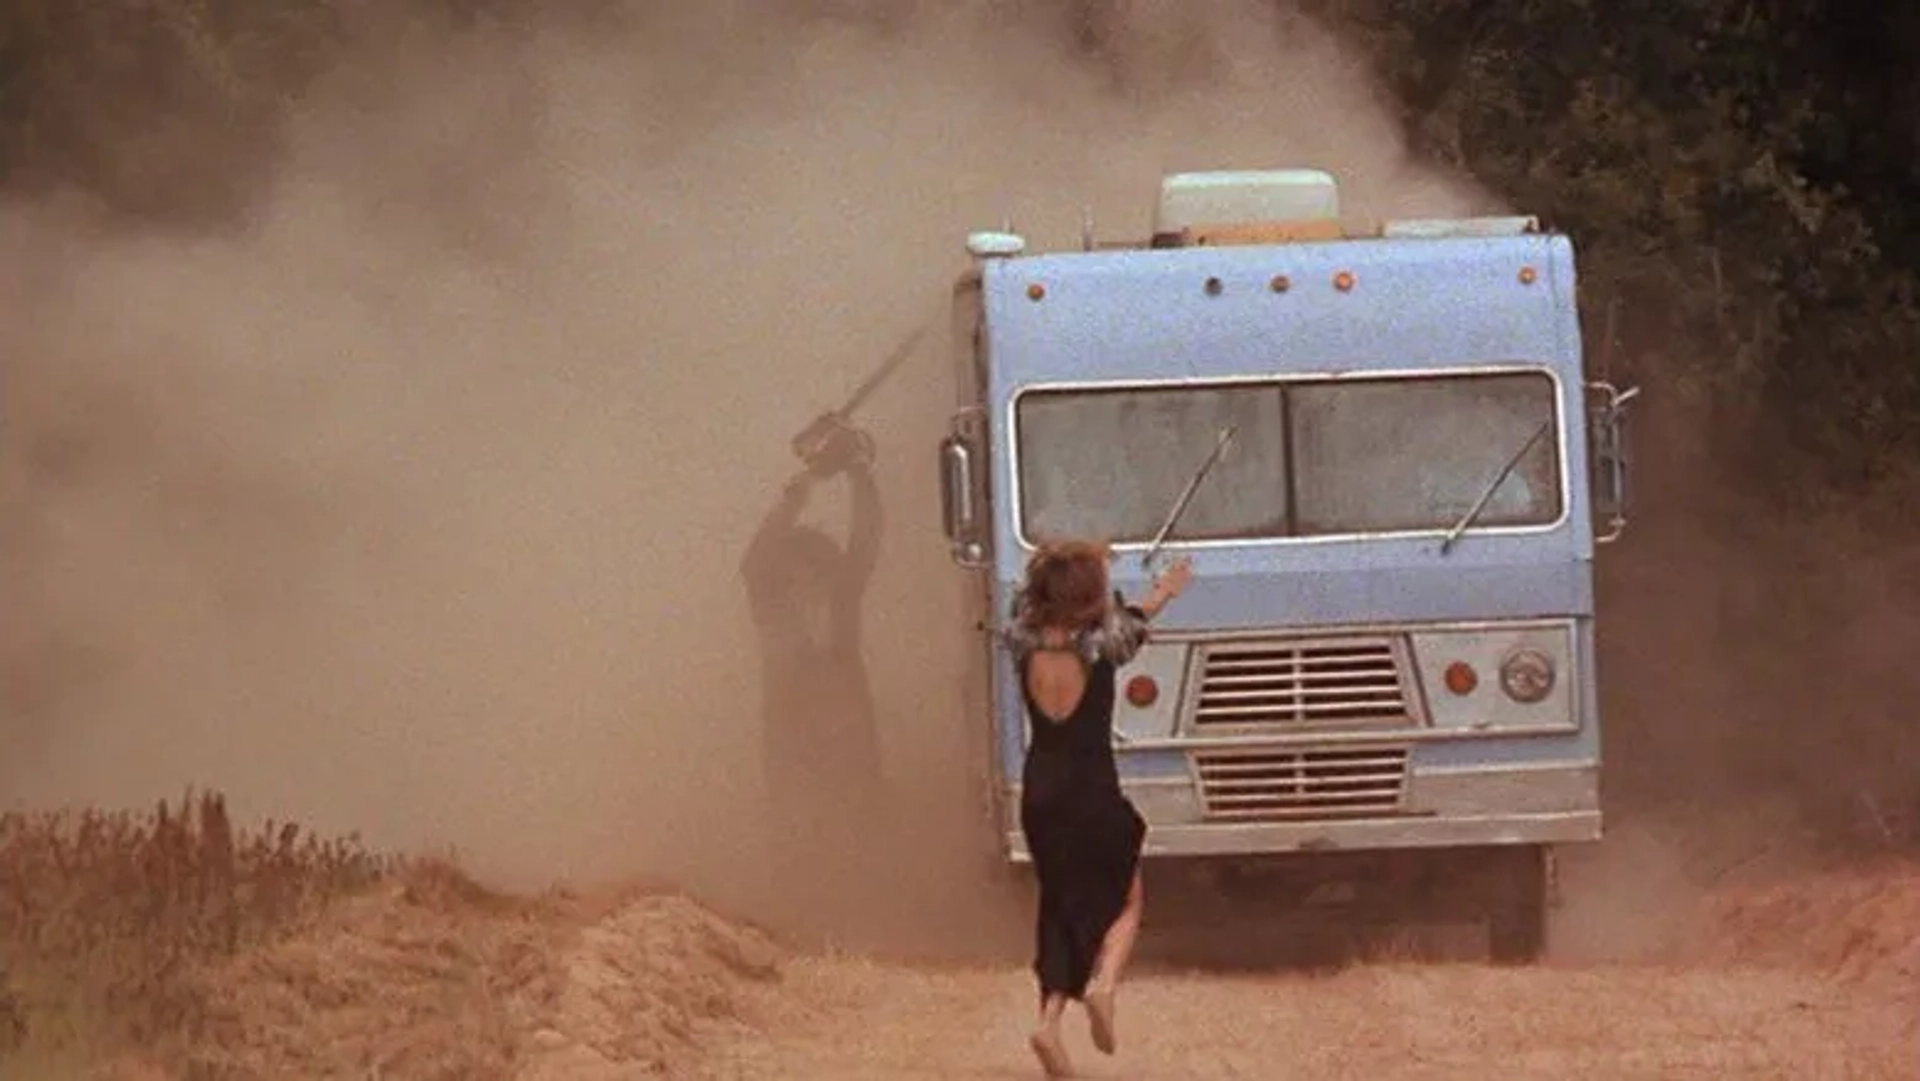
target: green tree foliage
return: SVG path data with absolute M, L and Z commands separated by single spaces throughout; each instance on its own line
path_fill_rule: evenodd
M 1728 451 L 1761 456 L 1780 485 L 1768 493 L 1858 491 L 1899 474 L 1920 456 L 1920 329 L 1913 273 L 1881 247 L 1881 229 L 1895 195 L 1813 183 L 1804 165 L 1816 146 L 1830 148 L 1852 128 L 1898 121 L 1830 110 L 1862 101 L 1830 93 L 1832 16 L 1810 0 L 1497 0 L 1371 0 L 1337 5 L 1318 0 L 1319 13 L 1365 44 L 1394 87 L 1418 151 L 1464 169 L 1520 207 L 1572 232 L 1582 248 L 1588 313 L 1618 305 L 1622 361 L 1641 360 L 1633 375 L 1670 393 L 1697 397 L 1727 421 Z

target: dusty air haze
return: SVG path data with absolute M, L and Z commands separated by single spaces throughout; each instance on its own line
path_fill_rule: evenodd
M 1502 211 L 1466 182 L 1409 162 L 1367 73 L 1310 24 L 1249 1 L 1153 3 L 608 4 L 595 17 L 455 35 L 385 34 L 289 103 L 266 182 L 230 227 L 186 234 L 107 224 L 67 199 L 9 203 L 0 217 L 0 495 L 5 501 L 0 641 L 9 721 L 0 737 L 0 803 L 26 807 L 142 804 L 196 786 L 224 789 L 240 816 L 286 818 L 397 849 L 453 849 L 479 874 L 510 887 L 640 876 L 671 879 L 736 912 L 861 944 L 927 943 L 984 917 L 977 855 L 988 840 L 967 761 L 983 723 L 960 704 L 970 637 L 940 532 L 933 450 L 953 403 L 945 303 L 969 230 L 1012 224 L 1040 248 L 1077 245 L 1084 206 L 1104 240 L 1144 237 L 1159 176 L 1176 170 L 1304 165 L 1334 171 L 1351 217 Z M 801 914 L 765 870 L 785 808 L 768 810 L 764 726 L 821 727 L 808 686 L 762 687 L 771 645 L 749 610 L 741 559 L 799 467 L 788 440 L 925 325 L 934 332 L 853 418 L 872 438 L 882 514 L 873 573 L 856 602 L 865 719 L 880 751 L 879 812 L 853 826 L 874 881 L 847 870 Z M 800 520 L 844 540 L 848 486 L 831 477 L 809 492 Z
M 864 845 L 897 861 L 885 907 L 926 925 L 978 869 L 941 853 L 982 844 L 975 786 L 955 762 L 971 748 L 958 691 L 969 639 L 955 614 L 960 580 L 941 543 L 932 450 L 953 404 L 944 309 L 967 230 L 1012 223 L 1043 246 L 1076 244 L 1084 205 L 1106 239 L 1144 236 L 1159 175 L 1175 169 L 1312 165 L 1337 171 L 1353 213 L 1464 211 L 1478 205 L 1462 186 L 1409 166 L 1363 75 L 1312 27 L 1249 2 L 1016 11 L 1013 5 L 902 8 L 637 5 L 618 16 L 370 48 L 291 105 L 272 182 L 234 229 L 187 236 L 91 226 L 82 207 L 12 204 L 4 212 L 8 706 L 0 795 L 20 806 L 145 803 L 194 785 L 224 788 L 240 814 L 285 817 L 387 846 L 454 848 L 479 872 L 512 885 L 638 875 L 667 877 L 778 923 L 764 875 L 762 724 L 819 725 L 801 709 L 763 709 L 760 647 L 741 583 L 742 552 L 798 466 L 788 438 L 843 397 L 921 324 L 936 331 L 853 418 L 873 438 L 885 519 L 861 628 L 887 805 Z M 822 483 L 805 520 L 844 537 L 844 486 Z

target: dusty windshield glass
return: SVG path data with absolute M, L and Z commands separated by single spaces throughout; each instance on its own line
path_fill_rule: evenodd
M 1101 536 L 1122 543 L 1149 540 L 1225 426 L 1237 427 L 1234 442 L 1195 495 L 1174 533 L 1180 539 L 1251 539 L 1448 529 L 1465 514 L 1544 421 L 1550 427 L 1497 487 L 1474 527 L 1548 524 L 1560 517 L 1562 498 L 1553 382 L 1544 373 L 1508 373 L 1027 392 L 1017 402 L 1022 533 L 1030 540 L 1062 535 Z

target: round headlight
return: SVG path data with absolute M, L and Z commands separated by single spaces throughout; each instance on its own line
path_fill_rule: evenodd
M 1521 649 L 1512 654 L 1501 664 L 1500 681 L 1503 691 L 1516 702 L 1528 704 L 1536 703 L 1547 697 L 1554 687 L 1555 671 L 1552 661 L 1543 653 L 1532 649 Z

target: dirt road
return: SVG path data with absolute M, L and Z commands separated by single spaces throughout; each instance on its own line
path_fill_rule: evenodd
M 1093 1051 L 1080 1012 L 1070 1013 L 1070 1049 L 1081 1076 L 1105 1078 L 1607 1078 L 1920 1078 L 1913 1000 L 1796 971 L 1604 967 L 1511 971 L 1462 966 L 1364 966 L 1326 977 L 1143 974 L 1122 995 L 1120 1053 L 1108 1059 Z M 1032 990 L 1023 973 L 1002 970 L 935 973 L 849 961 L 810 959 L 793 961 L 779 986 L 763 990 L 747 1014 L 749 1026 L 711 1052 L 700 1075 L 705 1078 L 880 1079 L 948 1078 L 1021 1079 L 1041 1076 L 1023 1043 Z
M 1788 874 L 1671 903 L 1674 934 L 1636 963 L 1570 959 L 1596 947 L 1597 913 L 1567 912 L 1566 958 L 1523 969 L 1469 962 L 1415 963 L 1387 950 L 1383 960 L 1289 969 L 1244 956 L 1239 972 L 1183 968 L 1164 956 L 1145 961 L 1120 996 L 1120 1052 L 1110 1059 L 1093 1050 L 1082 1010 L 1069 1012 L 1069 1048 L 1080 1076 L 1102 1078 L 1287 1079 L 1675 1078 L 1920 1079 L 1920 866 L 1899 860 L 1882 866 Z M 1033 1009 L 1033 985 L 1018 965 L 937 969 L 804 955 L 787 959 L 779 978 L 746 988 L 732 1026 L 705 1039 L 699 1078 L 797 1079 L 1039 1078 L 1025 1040 Z
M 603 898 L 477 899 L 457 890 L 401 885 L 352 903 L 306 934 L 209 974 L 213 1020 L 188 1047 L 157 1048 L 150 1070 L 107 1077 L 469 1077 L 494 1081 L 613 1081 L 664 1076 L 705 1080 L 1039 1079 L 1026 1043 L 1034 987 L 1017 957 L 970 966 L 899 963 L 798 951 L 678 894 L 647 891 Z M 1887 870 L 1795 880 L 1704 902 L 1683 956 L 1669 950 L 1658 963 L 1552 962 L 1528 969 L 1387 959 L 1288 969 L 1247 963 L 1241 971 L 1180 969 L 1149 955 L 1121 991 L 1119 1055 L 1108 1059 L 1092 1050 L 1081 1011 L 1069 1013 L 1069 1048 L 1083 1077 L 1288 1079 L 1675 1078 L 1920 1079 L 1920 866 Z

